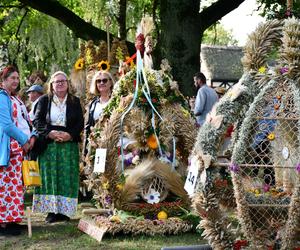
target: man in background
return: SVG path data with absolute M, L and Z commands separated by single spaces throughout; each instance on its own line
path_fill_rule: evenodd
M 196 99 L 195 101 L 194 114 L 196 118 L 198 126 L 202 126 L 205 121 L 206 116 L 212 109 L 214 105 L 218 100 L 218 96 L 214 89 L 206 85 L 206 78 L 204 74 L 200 72 L 197 72 L 194 76 L 194 84 L 197 89 L 198 89 Z
M 43 87 L 41 85 L 35 84 L 36 85 L 32 85 L 26 92 L 28 96 L 29 100 L 31 104 L 31 108 L 29 113 L 29 117 L 31 122 L 34 120 L 35 116 L 35 108 L 38 101 L 39 97 L 43 95 Z

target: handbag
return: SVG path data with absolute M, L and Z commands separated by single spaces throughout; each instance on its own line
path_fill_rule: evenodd
M 39 171 L 39 166 L 37 161 L 30 160 L 26 159 L 24 159 L 22 163 L 22 172 L 23 176 L 24 186 L 30 187 L 34 187 L 41 186 L 41 177 Z

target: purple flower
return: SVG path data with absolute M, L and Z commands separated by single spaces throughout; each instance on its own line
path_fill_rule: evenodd
M 263 185 L 263 190 L 265 193 L 269 191 L 270 189 L 270 185 L 266 184 Z
M 296 170 L 300 175 L 300 164 L 299 162 L 296 166 Z
M 287 73 L 289 69 L 287 68 L 289 67 L 284 67 L 280 68 L 280 73 L 282 74 Z
M 112 202 L 112 199 L 110 195 L 106 195 L 105 197 L 105 201 L 109 206 Z
M 125 165 L 128 166 L 132 164 L 132 159 L 134 158 L 127 158 L 129 159 L 125 159 L 124 162 Z
M 235 163 L 231 163 L 229 167 L 230 171 L 235 172 L 233 173 L 237 173 L 239 170 L 239 166 Z

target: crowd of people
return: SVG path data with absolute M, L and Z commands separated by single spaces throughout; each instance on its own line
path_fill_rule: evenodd
M 7 66 L 1 71 L 0 80 L 0 204 L 0 235 L 17 235 L 21 233 L 22 227 L 20 223 L 24 214 L 24 194 L 25 190 L 22 177 L 22 161 L 26 156 L 39 162 L 42 185 L 34 190 L 32 205 L 33 212 L 47 213 L 45 220 L 48 224 L 59 221 L 67 221 L 75 214 L 78 201 L 79 179 L 79 144 L 83 130 L 85 134 L 82 154 L 86 155 L 89 135 L 91 131 L 110 99 L 115 81 L 110 73 L 106 71 L 97 71 L 93 76 L 90 87 L 90 91 L 95 97 L 89 104 L 85 122 L 82 108 L 79 98 L 70 93 L 70 82 L 66 73 L 58 71 L 51 75 L 48 81 L 43 74 L 34 74 L 29 78 L 30 86 L 25 92 L 28 97 L 29 105 L 25 106 L 25 100 L 21 96 L 19 71 L 13 66 Z M 206 85 L 206 79 L 203 73 L 196 73 L 194 79 L 194 83 L 198 90 L 195 103 L 191 105 L 198 125 L 202 126 L 207 115 L 218 100 L 218 96 L 215 90 Z

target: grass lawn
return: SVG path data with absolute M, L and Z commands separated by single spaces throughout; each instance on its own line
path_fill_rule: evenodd
M 207 242 L 203 241 L 198 233 L 187 233 L 178 235 L 156 236 L 152 237 L 148 236 L 135 236 L 119 234 L 114 236 L 107 234 L 104 235 L 101 243 L 100 243 L 86 234 L 77 229 L 78 222 L 81 216 L 80 209 L 79 210 L 78 215 L 69 222 L 59 222 L 51 224 L 46 224 L 44 221 L 45 215 L 41 214 L 32 214 L 32 238 L 28 238 L 26 230 L 25 232 L 19 236 L 10 236 L 8 237 L 0 236 L 0 250 L 11 249 L 17 250 L 22 249 L 38 250 L 53 249 L 103 249 L 108 250 L 112 249 L 121 250 L 136 250 L 140 249 L 145 250 L 153 250 L 168 246 L 174 246 L 195 245 L 204 244 Z M 31 202 L 27 198 L 26 205 L 30 205 Z M 24 219 L 24 224 L 26 223 L 26 219 Z

